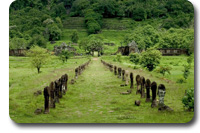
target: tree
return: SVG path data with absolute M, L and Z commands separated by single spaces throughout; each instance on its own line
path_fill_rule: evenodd
M 25 49 L 27 46 L 27 41 L 25 39 L 21 38 L 13 38 L 11 39 L 10 40 L 9 45 L 9 49 Z
M 76 31 L 74 31 L 71 36 L 71 40 L 73 43 L 77 43 L 79 38 L 78 36 L 78 32 Z
M 145 67 L 150 71 L 151 71 L 156 68 L 156 67 L 159 63 L 160 65 L 161 53 L 159 50 L 152 49 L 154 48 L 150 48 L 148 49 L 144 52 L 142 52 L 141 57 L 140 64 L 144 67 Z
M 38 46 L 34 45 L 35 46 L 32 46 L 30 50 L 26 53 L 26 56 L 30 57 L 30 61 L 32 66 L 36 68 L 37 68 L 38 75 L 40 73 L 40 69 L 48 62 L 51 56 L 50 55 L 47 50 Z
M 30 40 L 29 47 L 34 46 L 32 45 L 36 45 L 43 48 L 46 48 L 47 41 L 46 40 L 43 36 L 39 35 L 34 35 L 32 39 Z
M 139 64 L 140 60 L 140 54 L 136 53 L 132 54 L 130 54 L 129 58 L 131 62 L 135 63 L 136 65 Z
M 53 24 L 52 25 L 48 25 L 47 27 L 47 31 L 49 35 L 49 41 L 55 41 L 60 39 L 61 37 L 62 32 L 58 27 L 57 25 Z
M 70 54 L 67 50 L 63 50 L 59 55 L 61 61 L 62 59 L 63 63 L 66 62 L 67 62 L 68 58 L 69 60 Z

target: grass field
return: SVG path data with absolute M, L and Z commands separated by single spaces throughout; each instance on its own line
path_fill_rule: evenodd
M 56 109 L 50 109 L 50 114 L 35 115 L 34 112 L 36 108 L 43 108 L 44 100 L 43 95 L 35 96 L 33 94 L 36 90 L 41 90 L 51 82 L 57 79 L 66 72 L 71 80 L 74 76 L 74 68 L 88 60 L 88 58 L 83 58 L 69 59 L 67 63 L 64 64 L 55 57 L 51 60 L 53 61 L 40 70 L 43 72 L 38 75 L 36 69 L 30 67 L 29 62 L 29 58 L 23 57 L 10 57 L 9 72 L 9 87 L 10 115 L 11 119 L 18 123 L 186 123 L 193 119 L 194 112 L 188 112 L 184 110 L 181 100 L 184 95 L 185 89 L 192 87 L 194 87 L 194 73 L 191 74 L 187 83 L 183 84 L 178 84 L 174 82 L 175 79 L 181 76 L 181 65 L 187 58 L 183 56 L 177 57 L 163 57 L 161 63 L 162 64 L 168 64 L 169 59 L 174 63 L 179 62 L 178 66 L 174 66 L 172 75 L 166 75 L 165 80 L 161 75 L 154 72 L 149 72 L 140 68 L 141 69 L 132 69 L 134 65 L 129 63 L 127 57 L 123 57 L 124 63 L 113 62 L 113 56 L 103 56 L 102 59 L 122 67 L 134 73 L 134 75 L 139 74 L 156 82 L 165 84 L 167 91 L 166 89 L 165 103 L 172 108 L 175 112 L 158 112 L 158 108 L 151 108 L 149 103 L 144 103 L 145 99 L 141 99 L 140 96 L 133 93 L 129 95 L 120 95 L 120 93 L 129 89 L 129 86 L 123 87 L 119 85 L 124 83 L 100 63 L 100 58 L 95 58 L 88 67 L 78 79 L 74 85 L 69 85 L 69 89 L 65 96 L 60 100 L 60 104 L 56 104 Z M 134 105 L 134 100 L 142 100 L 141 106 L 138 107 Z M 166 79 L 170 79 L 167 83 Z M 134 92 L 136 89 L 134 85 Z

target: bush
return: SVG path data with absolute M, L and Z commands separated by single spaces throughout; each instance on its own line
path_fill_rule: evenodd
M 129 58 L 131 62 L 135 63 L 136 65 L 139 64 L 140 60 L 140 54 L 136 53 L 132 54 L 130 54 Z
M 172 68 L 168 66 L 159 66 L 161 67 L 157 69 L 156 72 L 161 73 L 164 77 L 165 75 L 166 71 L 167 73 L 170 74 L 171 74 L 170 71 Z
M 187 79 L 190 73 L 190 70 L 191 66 L 189 65 L 184 65 L 183 76 L 186 80 Z
M 183 103 L 185 108 L 190 111 L 192 111 L 190 110 L 194 111 L 194 88 L 190 88 L 192 89 L 187 89 L 185 95 L 182 100 L 182 104 Z
M 161 52 L 152 48 L 147 49 L 145 52 L 144 51 L 141 55 L 141 57 L 140 64 L 144 67 L 145 67 L 150 71 L 151 71 L 156 68 L 157 65 L 160 64 L 161 54 Z
M 79 38 L 78 36 L 78 32 L 76 31 L 74 31 L 71 36 L 71 40 L 73 43 L 77 43 Z
M 116 58 L 117 62 L 121 62 L 121 54 L 117 54 Z
M 176 83 L 181 83 L 179 84 L 186 83 L 186 80 L 184 78 L 180 78 L 178 79 L 177 79 Z
M 64 49 L 59 55 L 61 61 L 62 59 L 63 63 L 66 62 L 67 62 L 68 58 L 69 60 L 70 54 L 68 51 L 64 51 Z

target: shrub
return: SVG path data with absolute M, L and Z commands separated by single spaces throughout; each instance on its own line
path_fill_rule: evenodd
M 117 62 L 121 62 L 121 54 L 117 54 L 116 58 Z
M 139 64 L 140 60 L 140 54 L 136 53 L 132 54 L 130 54 L 129 58 L 131 62 L 135 63 L 136 65 Z
M 69 60 L 70 54 L 68 51 L 63 50 L 59 55 L 61 61 L 62 59 L 63 63 L 66 62 L 67 62 L 68 58 Z
M 74 31 L 71 36 L 71 40 L 73 43 L 77 43 L 79 38 L 78 36 L 78 32 L 76 31 Z
M 194 88 L 190 88 L 192 89 L 187 89 L 185 95 L 182 99 L 182 103 L 183 103 L 185 108 L 190 111 L 192 111 L 190 110 L 194 111 Z
M 152 48 L 147 49 L 145 52 L 144 51 L 141 55 L 140 63 L 143 67 L 147 67 L 148 70 L 151 71 L 156 68 L 157 65 L 160 64 L 161 54 L 161 52 Z
M 159 74 L 160 72 L 164 77 L 165 75 L 166 71 L 167 73 L 170 74 L 171 74 L 170 71 L 172 68 L 168 66 L 161 66 L 156 70 Z
M 184 78 L 180 78 L 178 79 L 177 79 L 176 83 L 181 83 L 179 84 L 186 83 L 186 80 Z
M 187 79 L 190 73 L 190 70 L 191 66 L 189 65 L 184 65 L 183 76 L 186 80 Z

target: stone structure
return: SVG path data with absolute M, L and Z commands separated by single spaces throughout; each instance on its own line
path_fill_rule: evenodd
M 139 50 L 137 45 L 135 41 L 133 41 L 126 46 L 124 46 L 118 47 L 118 51 L 115 53 L 113 54 L 115 55 L 119 53 L 123 54 L 121 55 L 126 55 L 127 56 L 131 53 L 139 53 Z
M 51 82 L 49 87 L 50 89 L 50 108 L 55 108 L 56 107 L 55 102 L 55 83 L 53 82 Z
M 145 83 L 146 89 L 146 98 L 145 102 L 150 102 L 151 101 L 150 98 L 150 94 L 151 82 L 148 78 Z
M 141 80 L 141 92 L 140 90 L 141 94 L 141 98 L 145 98 L 145 79 L 142 75 L 140 82 Z
M 136 94 L 139 94 L 140 92 L 139 85 L 140 87 L 141 83 L 140 75 L 137 75 L 136 78 L 137 87 Z
M 122 70 L 122 81 L 125 81 L 125 70 Z
M 129 71 L 127 70 L 125 70 L 125 82 L 126 80 L 125 85 L 127 86 L 129 83 Z
M 121 73 L 122 69 L 120 68 L 118 68 L 118 78 L 121 78 Z
M 76 68 L 75 71 L 75 77 L 77 80 L 78 76 L 78 70 L 80 69 Z
M 76 49 L 72 47 L 71 46 L 66 44 L 66 43 L 63 42 L 60 46 L 54 46 L 54 49 L 55 55 L 59 55 L 63 50 L 66 50 L 72 52 L 76 52 Z
M 158 49 L 162 54 L 164 56 L 176 56 L 174 55 L 178 56 L 176 55 L 182 55 L 183 54 L 188 55 L 188 50 L 184 49 L 174 48 L 160 48 Z
M 114 74 L 117 75 L 117 68 L 118 67 L 114 66 Z
M 152 96 L 152 102 L 151 106 L 152 108 L 157 107 L 156 94 L 157 87 L 157 83 L 156 82 L 152 82 L 151 84 Z
M 49 103 L 49 98 L 50 90 L 48 86 L 47 85 L 44 89 L 43 93 L 44 95 L 44 100 L 45 98 L 44 103 L 44 113 L 47 114 L 49 113 L 49 106 L 50 108 Z
M 57 80 L 53 83 L 55 83 L 55 102 L 58 103 L 59 103 L 59 91 L 60 87 L 59 84 L 59 80 Z
M 131 71 L 130 76 L 130 81 L 131 83 L 130 88 L 133 89 L 133 77 L 134 79 L 133 74 Z
M 25 53 L 29 50 L 27 49 L 9 49 L 9 56 L 25 56 Z
M 65 91 L 69 90 L 68 89 L 68 75 L 67 74 L 63 75 L 65 76 L 65 81 L 66 79 L 65 86 Z
M 136 100 L 135 103 L 136 106 L 140 106 L 141 101 L 140 100 Z

